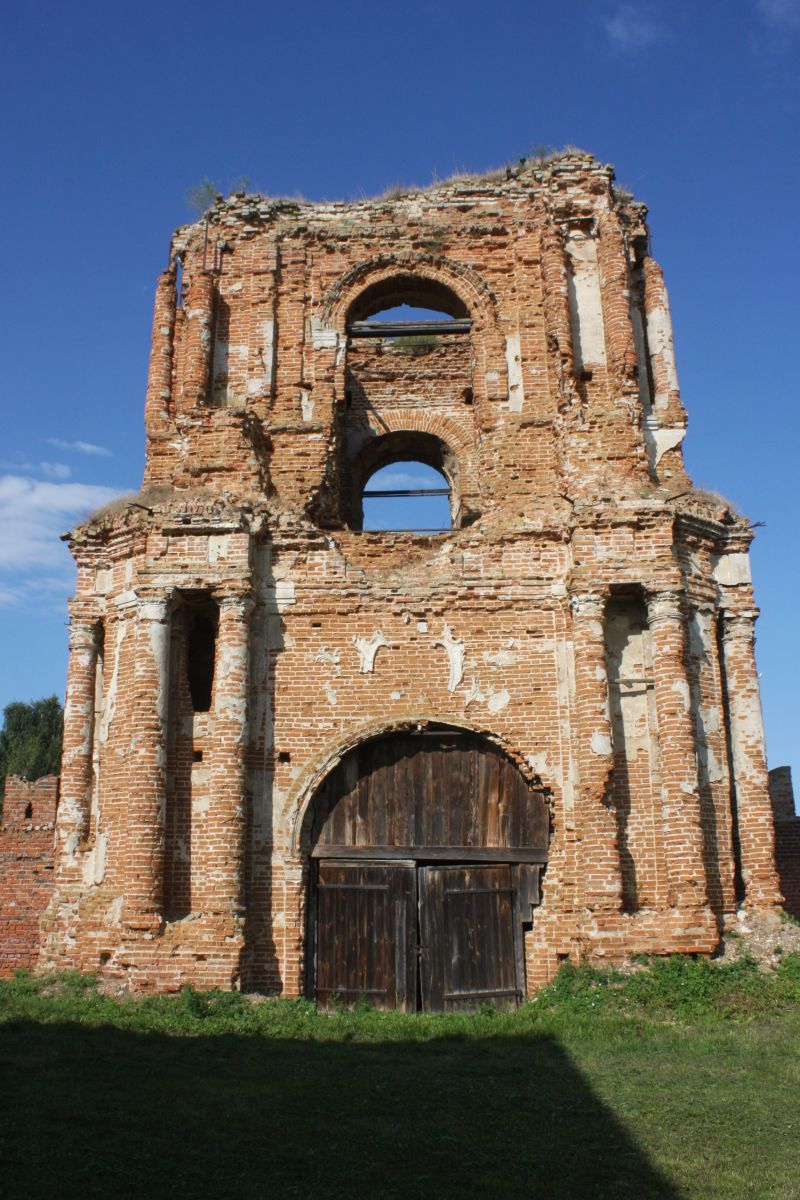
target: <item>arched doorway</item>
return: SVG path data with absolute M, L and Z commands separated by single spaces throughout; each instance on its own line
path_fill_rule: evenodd
M 452 1010 L 479 1004 L 514 1005 L 525 995 L 523 929 L 539 899 L 539 876 L 547 858 L 549 815 L 544 793 L 531 787 L 514 764 L 486 740 L 466 731 L 432 727 L 380 736 L 351 750 L 321 785 L 312 805 L 308 975 L 309 992 L 322 1007 L 337 998 L 346 1004 L 362 997 L 381 1008 Z

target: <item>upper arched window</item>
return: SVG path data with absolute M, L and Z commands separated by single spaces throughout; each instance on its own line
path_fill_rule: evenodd
M 406 307 L 412 310 L 424 310 L 433 313 L 436 318 L 460 321 L 469 320 L 470 314 L 464 302 L 448 287 L 436 280 L 410 274 L 400 274 L 379 280 L 365 288 L 353 302 L 348 312 L 347 321 L 348 326 L 368 321 L 378 315 L 399 307 Z

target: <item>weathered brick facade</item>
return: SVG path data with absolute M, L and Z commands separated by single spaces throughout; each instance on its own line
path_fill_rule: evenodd
M 577 153 L 551 162 L 371 201 L 309 205 L 237 194 L 173 238 L 170 265 L 158 281 L 146 409 L 147 461 L 142 493 L 92 518 L 70 536 L 79 576 L 73 601 L 55 894 L 43 924 L 42 965 L 98 970 L 142 988 L 241 986 L 294 997 L 303 989 L 310 828 L 316 790 L 349 749 L 380 733 L 437 725 L 477 731 L 549 797 L 551 833 L 540 903 L 525 934 L 526 987 L 543 985 L 565 957 L 613 961 L 634 952 L 711 951 L 738 899 L 756 908 L 780 902 L 753 642 L 756 615 L 747 564 L 751 527 L 719 497 L 692 489 L 680 451 L 687 421 L 678 390 L 666 290 L 650 250 L 643 206 L 615 196 L 611 169 Z M 440 468 L 450 485 L 453 529 L 441 536 L 361 531 L 361 491 L 376 467 L 410 458 Z M 461 328 L 410 354 L 390 338 L 355 336 L 354 324 L 403 301 L 443 311 Z
M 54 836 L 59 777 L 48 776 L 31 783 L 14 776 L 8 776 L 5 781 L 2 825 L 0 829 L 0 976 L 9 975 L 19 968 L 32 968 L 36 965 L 39 947 L 39 924 L 41 916 L 52 896 L 54 875 Z

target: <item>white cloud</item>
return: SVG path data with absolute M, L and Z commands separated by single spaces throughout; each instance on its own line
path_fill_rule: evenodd
M 766 22 L 784 31 L 800 31 L 800 0 L 757 0 L 756 7 L 758 12 Z
M 29 574 L 32 569 L 52 567 L 58 569 L 64 562 L 64 548 L 58 537 L 65 526 L 73 524 L 94 509 L 107 503 L 120 494 L 118 489 L 75 482 L 47 482 L 30 479 L 23 476 L 6 474 L 0 477 L 0 571 Z M 11 584 L 17 587 L 21 581 L 0 580 L 6 588 Z
M 663 27 L 651 17 L 643 6 L 633 3 L 621 3 L 603 20 L 602 24 L 612 46 L 617 51 L 628 54 L 639 52 L 654 44 L 662 37 Z
M 79 440 L 75 441 L 67 441 L 55 438 L 47 438 L 48 443 L 59 448 L 72 451 L 89 456 L 113 458 L 113 452 L 106 448 L 98 445 Z
M 412 472 L 394 471 L 386 469 L 375 473 L 369 480 L 367 484 L 367 490 L 395 490 L 403 488 L 427 488 L 445 486 L 445 482 L 438 473 L 423 466 L 417 473 Z
M 61 463 L 44 461 L 39 464 L 40 471 L 47 477 L 52 479 L 65 480 L 71 477 L 71 469 L 68 465 Z

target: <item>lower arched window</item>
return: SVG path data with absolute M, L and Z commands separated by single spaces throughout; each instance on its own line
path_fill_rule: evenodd
M 460 505 L 457 484 L 457 464 L 448 446 L 434 435 L 415 431 L 395 431 L 367 442 L 350 471 L 349 526 L 358 530 L 405 530 L 422 534 L 443 532 L 458 526 Z

